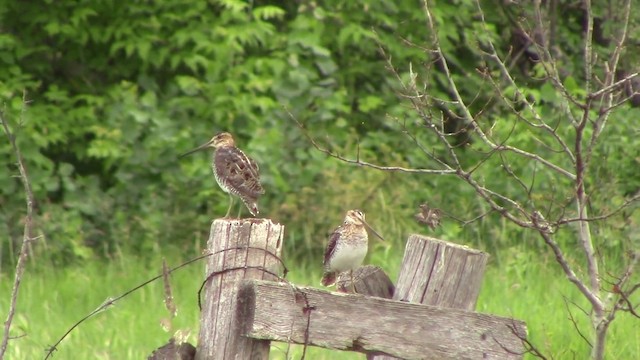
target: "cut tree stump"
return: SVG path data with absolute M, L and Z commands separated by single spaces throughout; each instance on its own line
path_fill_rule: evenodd
M 281 258 L 284 226 L 272 223 L 269 219 L 218 219 L 213 222 L 206 249 L 212 254 L 206 265 L 206 282 L 203 293 L 205 294 L 203 306 L 201 311 L 200 328 L 196 359 L 201 360 L 228 359 L 246 359 L 267 360 L 269 355 L 269 342 L 241 336 L 240 320 L 237 316 L 237 292 L 242 279 L 250 279 L 277 280 L 283 269 Z

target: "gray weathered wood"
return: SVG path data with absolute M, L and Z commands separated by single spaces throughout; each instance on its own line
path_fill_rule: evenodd
M 239 296 L 242 300 L 241 307 L 243 332 L 248 336 L 258 339 L 273 340 L 318 346 L 332 349 L 384 354 L 407 359 L 505 359 L 518 358 L 523 349 L 519 336 L 526 336 L 525 323 L 517 320 L 454 309 L 449 309 L 352 294 L 336 293 L 310 288 L 299 288 L 291 284 L 257 280 L 244 281 Z
M 354 270 L 353 275 L 355 285 L 356 293 L 369 296 L 380 297 L 390 299 L 393 297 L 395 287 L 386 273 L 379 267 L 371 265 L 366 265 Z M 351 279 L 349 272 L 343 272 L 337 278 L 336 285 L 337 290 L 341 292 L 352 292 Z
M 200 322 L 200 329 L 196 359 L 201 360 L 240 359 L 269 359 L 269 342 L 248 338 L 241 335 L 239 324 L 237 294 L 241 279 L 263 279 L 274 280 L 278 278 L 268 272 L 279 274 L 282 268 L 280 260 L 283 238 L 284 226 L 272 223 L 269 219 L 218 219 L 213 222 L 206 250 L 213 254 L 208 260 L 205 273 L 208 279 L 204 289 L 204 299 Z
M 474 310 L 481 286 L 485 267 L 489 254 L 459 245 L 420 235 L 410 235 L 406 246 L 401 270 L 398 278 L 394 299 L 398 300 L 437 306 L 467 310 Z
M 411 235 L 407 241 L 402 265 L 393 299 L 448 308 L 455 308 L 470 311 L 474 310 L 480 290 L 488 255 L 489 254 L 463 246 L 420 235 Z M 388 356 L 382 356 L 368 355 L 367 360 L 391 360 L 395 358 Z

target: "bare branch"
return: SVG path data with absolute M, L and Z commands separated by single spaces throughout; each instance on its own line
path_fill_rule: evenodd
M 559 143 L 564 151 L 574 163 L 575 158 L 569 147 L 563 139 L 558 136 L 556 130 L 547 125 L 542 119 L 542 117 L 535 109 L 533 105 L 522 92 L 520 88 L 511 75 L 509 70 L 498 54 L 492 42 L 487 43 L 492 52 L 487 55 L 493 59 L 495 63 L 499 68 L 502 75 L 507 81 L 509 86 L 513 87 L 519 99 L 523 102 L 538 124 L 535 124 L 527 120 L 517 111 L 512 107 L 496 82 L 490 77 L 491 80 L 499 94 L 506 104 L 512 108 L 513 112 L 522 120 L 526 122 L 531 126 L 544 129 Z M 548 60 L 552 58 L 547 48 L 538 46 L 537 42 L 531 39 L 531 43 L 535 45 L 538 50 L 543 51 Z M 477 6 L 482 20 L 482 24 L 486 31 L 487 31 L 484 15 L 480 2 L 476 1 Z M 560 83 L 560 87 L 563 93 L 567 93 L 565 88 Z M 527 36 L 527 32 L 521 28 L 522 33 Z M 554 75 L 549 77 L 553 79 Z M 557 74 L 557 69 L 554 73 Z
M 575 125 L 575 144 L 574 153 L 576 157 L 575 169 L 576 169 L 575 189 L 576 193 L 576 205 L 579 218 L 588 218 L 587 201 L 587 197 L 585 183 L 585 178 L 587 174 L 587 164 L 583 144 L 584 132 L 589 116 L 589 111 L 585 110 L 581 121 Z M 594 250 L 591 234 L 589 222 L 579 220 L 578 225 L 579 230 L 578 237 L 581 243 L 587 263 L 587 270 L 590 280 L 591 295 L 599 299 L 596 303 L 592 301 L 594 312 L 598 313 L 597 317 L 602 317 L 603 305 L 599 297 L 600 286 L 598 265 Z M 587 100 L 587 109 L 591 107 L 589 99 Z M 586 41 L 592 41 L 589 36 Z M 591 60 L 584 60 L 590 64 Z M 587 16 L 591 17 L 592 13 Z M 587 46 L 588 50 L 591 47 Z
M 410 76 L 410 81 L 409 85 L 405 84 L 402 79 L 393 66 L 391 62 L 391 58 L 387 56 L 381 44 L 380 45 L 380 50 L 386 60 L 389 67 L 392 71 L 405 91 L 408 93 L 410 92 L 415 94 L 415 97 L 409 97 L 414 109 L 420 117 L 424 121 L 426 126 L 440 139 L 441 143 L 445 146 L 450 157 L 457 168 L 461 168 L 461 165 L 455 150 L 447 138 L 448 134 L 444 130 L 444 121 L 440 120 L 440 129 L 431 121 L 431 116 L 423 111 L 428 108 L 427 104 L 417 101 L 423 97 L 418 88 L 416 81 L 417 75 L 413 71 L 412 65 L 409 66 Z M 446 103 L 444 100 L 437 100 L 439 104 Z M 452 169 L 447 165 L 443 164 L 448 169 Z
M 467 220 L 458 219 L 450 214 L 445 212 L 445 215 L 461 223 L 461 227 L 467 226 L 468 225 L 483 218 L 488 215 L 495 211 L 492 209 L 490 210 L 485 212 L 471 219 Z
M 606 77 L 604 86 L 606 97 L 606 104 L 605 109 L 609 109 L 613 108 L 613 93 L 608 89 L 616 85 L 615 76 L 621 54 L 624 48 L 627 37 L 631 11 L 631 0 L 627 0 L 624 9 L 625 18 L 622 24 L 622 32 L 617 42 L 613 52 L 606 66 Z M 585 166 L 589 165 L 591 160 L 592 154 L 598 139 L 605 127 L 611 111 L 601 111 L 593 126 L 593 130 L 585 159 Z M 587 97 L 587 104 L 588 108 L 585 111 L 585 115 L 587 114 L 594 97 Z M 585 1 L 588 7 L 590 7 L 590 1 Z M 589 10 L 589 19 L 592 20 L 592 16 Z M 587 86 L 587 94 L 590 90 Z M 589 36 L 588 42 L 592 39 Z M 590 77 L 586 79 L 589 81 Z
M 635 92 L 630 94 L 619 100 L 615 102 L 613 102 L 607 107 L 602 108 L 600 109 L 600 113 L 608 113 L 617 108 L 627 103 L 629 103 L 627 102 L 640 94 L 640 90 Z
M 500 158 L 502 162 L 502 168 L 509 176 L 513 178 L 516 182 L 524 191 L 526 193 L 530 195 L 530 189 L 522 180 L 519 176 L 514 173 L 511 167 L 508 162 L 503 155 L 504 154 L 500 154 Z
M 604 87 L 588 95 L 588 98 L 595 99 L 608 94 L 616 90 L 632 80 L 636 77 L 640 75 L 640 72 L 635 72 L 616 82 L 610 85 Z
M 503 102 L 517 117 L 517 118 L 534 128 L 542 129 L 550 134 L 572 161 L 575 162 L 575 157 L 571 150 L 564 140 L 559 136 L 555 128 L 553 128 L 543 121 L 541 117 L 536 111 L 532 103 L 528 101 L 515 82 L 509 73 L 505 65 L 495 51 L 492 43 L 489 43 L 494 52 L 489 55 L 499 67 L 504 77 L 508 80 L 509 86 L 511 86 L 515 89 L 516 95 L 527 107 L 534 117 L 537 124 L 527 119 L 518 111 L 515 108 L 504 93 L 498 83 L 494 80 L 492 76 L 487 77 L 493 85 L 494 88 Z
M 514 325 L 508 325 L 513 334 L 517 336 L 522 342 L 525 348 L 525 353 L 529 353 L 533 356 L 545 360 L 548 358 L 541 353 L 534 344 L 527 339 L 526 334 L 522 334 L 517 331 L 517 327 Z M 504 346 L 500 345 L 503 349 L 508 350 Z M 512 351 L 508 351 L 508 352 L 513 354 Z M 522 354 L 514 354 L 515 355 L 524 355 Z
M 622 293 L 620 294 L 621 298 L 621 299 L 618 304 L 622 303 L 626 304 L 626 308 L 621 306 L 616 305 L 615 309 L 619 309 L 628 312 L 633 316 L 640 319 L 640 314 L 638 313 L 626 294 Z M 612 311 L 611 314 L 614 314 L 614 311 Z M 613 320 L 613 316 L 612 315 L 611 320 Z
M 383 166 L 363 161 L 358 158 L 354 159 L 350 159 L 335 153 L 330 150 L 319 145 L 314 138 L 309 135 L 303 124 L 299 122 L 291 112 L 287 109 L 285 109 L 291 118 L 300 128 L 305 136 L 317 150 L 346 163 L 373 168 L 374 169 L 386 171 L 393 171 L 409 173 L 447 174 L 454 174 L 457 172 L 452 169 L 440 169 L 442 170 L 434 169 L 410 168 L 395 166 Z
M 589 347 L 593 347 L 591 343 L 582 332 L 578 326 L 578 325 L 569 307 L 567 298 L 564 295 L 563 298 L 567 312 L 568 313 L 569 319 L 572 323 L 574 327 L 574 328 L 578 334 L 589 346 Z M 580 311 L 581 309 L 584 313 L 584 310 L 580 308 Z
M 634 203 L 640 200 L 640 191 L 638 193 L 624 201 L 624 203 L 614 210 L 608 213 L 601 215 L 597 216 L 593 216 L 586 218 L 579 218 L 581 217 L 562 219 L 554 223 L 557 225 L 566 224 L 568 223 L 585 221 L 588 222 L 598 221 L 607 219 L 617 214 L 623 210 L 627 208 Z
M 552 239 L 549 233 L 542 231 L 538 232 L 548 246 L 553 250 L 556 260 L 561 267 L 570 282 L 572 282 L 585 297 L 591 303 L 593 307 L 599 306 L 601 309 L 603 306 L 602 302 L 596 294 L 589 289 L 582 280 L 579 279 L 576 274 L 570 266 L 564 254 L 556 241 Z
M 4 111 L 0 111 L 0 121 L 8 138 L 16 158 L 21 181 L 22 181 L 25 192 L 27 211 L 25 218 L 23 237 L 20 252 L 17 263 L 8 314 L 4 324 L 4 332 L 0 348 L 0 359 L 3 359 L 7 349 L 10 336 L 11 325 L 15 314 L 20 285 L 25 268 L 30 244 L 34 239 L 32 234 L 33 232 L 33 224 L 35 197 L 34 197 L 27 171 L 21 152 L 10 130 Z M 22 112 L 20 118 L 20 124 L 22 121 L 22 115 L 25 111 L 26 97 L 26 92 L 23 92 L 23 99 Z
M 629 298 L 636 289 L 640 288 L 640 284 L 636 284 L 627 290 L 625 292 L 624 287 L 631 277 L 640 259 L 640 252 L 633 252 L 630 261 L 622 275 L 614 285 L 613 283 L 614 294 L 618 294 L 619 298 L 615 305 L 608 315 L 606 320 L 609 322 L 613 321 L 615 315 L 618 310 L 626 311 L 636 317 L 640 318 L 640 314 L 636 312 L 634 307 Z
M 431 152 L 430 152 L 418 141 L 417 137 L 410 133 L 405 125 L 402 125 L 403 131 L 406 136 L 410 138 L 417 147 L 427 156 L 436 162 L 440 165 L 445 169 L 452 170 L 452 168 L 446 163 L 442 160 L 437 157 Z M 398 122 L 397 119 L 396 122 Z
M 490 206 L 495 211 L 522 227 L 532 227 L 531 223 L 527 221 L 519 219 L 505 208 L 497 204 L 491 197 L 496 197 L 512 205 L 522 214 L 526 214 L 519 203 L 506 196 L 482 186 L 472 177 L 470 172 L 466 172 L 460 168 L 456 169 L 418 169 L 390 166 L 383 166 L 362 161 L 358 159 L 353 160 L 334 153 L 318 144 L 313 137 L 310 136 L 302 124 L 287 110 L 291 118 L 296 122 L 312 145 L 318 150 L 332 157 L 344 162 L 384 171 L 397 171 L 411 173 L 448 174 L 454 174 L 471 185 L 474 189 Z
M 437 30 L 435 27 L 430 9 L 428 4 L 428 0 L 423 0 L 423 6 L 428 22 L 430 29 L 433 35 L 433 41 L 436 48 L 435 50 L 441 62 L 444 74 L 449 83 L 449 87 L 454 95 L 457 106 L 463 113 L 466 120 L 478 135 L 482 141 L 492 148 L 501 151 L 510 151 L 524 157 L 532 159 L 543 164 L 553 170 L 573 180 L 575 179 L 575 175 L 559 166 L 552 163 L 536 154 L 531 153 L 515 147 L 507 145 L 496 145 L 485 133 L 478 124 L 466 105 L 450 72 L 447 61 L 442 51 L 437 34 Z
M 590 316 L 589 311 L 586 309 L 585 309 L 574 301 L 570 299 L 563 295 L 563 299 L 567 302 L 568 302 L 581 312 L 582 312 L 582 314 L 588 317 Z
M 568 109 L 570 104 L 572 104 L 578 108 L 583 109 L 585 108 L 583 103 L 579 102 L 567 89 L 562 82 L 562 80 L 553 57 L 550 52 L 546 41 L 541 42 L 544 45 L 540 45 L 538 41 L 531 40 L 531 42 L 537 51 L 541 52 L 544 56 L 545 61 L 539 63 L 542 67 L 547 75 L 547 78 L 555 89 L 562 95 L 562 99 L 564 102 L 564 106 Z M 538 29 L 544 29 L 543 18 L 541 8 L 541 2 L 535 2 L 536 24 Z M 568 111 L 568 117 L 575 123 L 572 113 Z M 538 35 L 544 38 L 544 32 L 540 31 Z M 525 35 L 529 36 L 523 28 L 522 31 Z
M 584 45 L 584 60 L 585 82 L 585 88 L 587 93 L 591 93 L 591 83 L 593 67 L 593 15 L 591 7 L 591 0 L 584 0 L 583 2 L 585 9 L 585 14 L 587 21 L 586 31 Z

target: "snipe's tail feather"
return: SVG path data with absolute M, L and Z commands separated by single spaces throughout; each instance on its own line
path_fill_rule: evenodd
M 257 203 L 255 200 L 247 199 L 242 199 L 243 202 L 247 208 L 254 217 L 258 215 L 259 213 L 259 211 Z
M 322 285 L 326 287 L 328 287 L 334 285 L 335 285 L 336 279 L 336 273 L 334 272 L 325 272 L 323 275 L 321 282 Z

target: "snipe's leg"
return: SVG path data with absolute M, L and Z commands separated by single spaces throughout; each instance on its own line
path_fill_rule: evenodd
M 239 203 L 238 212 L 237 218 L 240 219 L 241 217 L 241 216 L 243 205 L 242 201 Z
M 356 290 L 353 276 L 353 270 L 350 270 L 350 275 L 351 283 L 352 293 L 356 294 Z
M 229 207 L 225 216 L 225 218 L 228 218 L 232 208 L 234 201 L 233 195 L 229 194 Z

